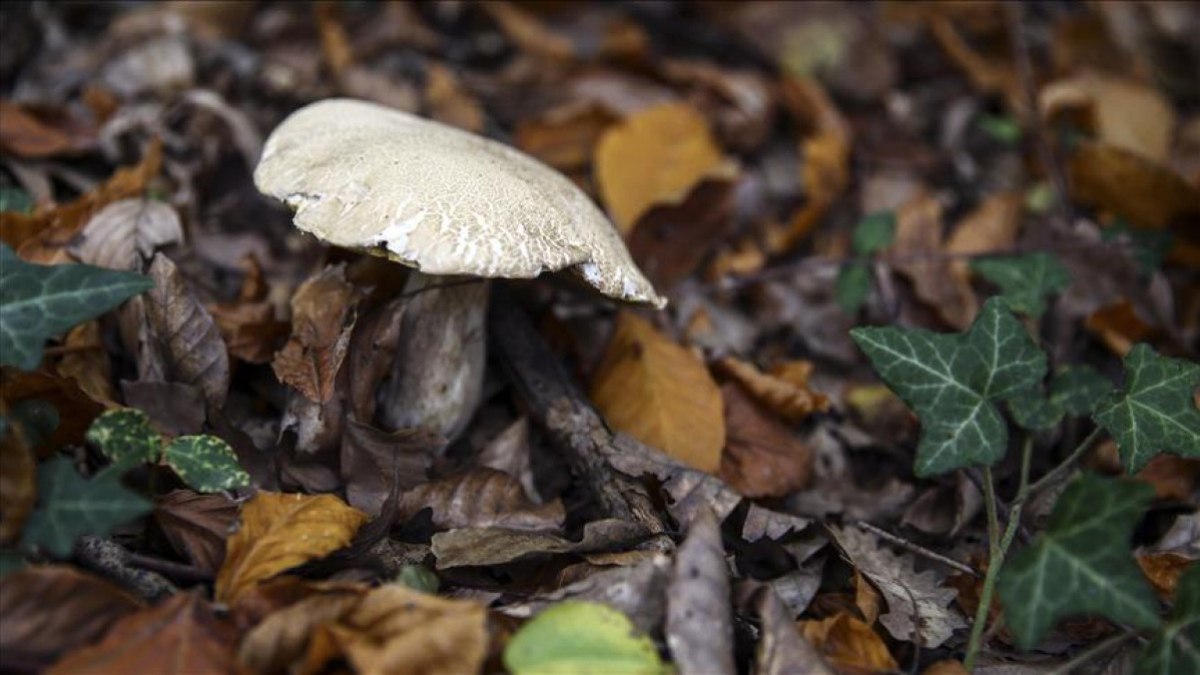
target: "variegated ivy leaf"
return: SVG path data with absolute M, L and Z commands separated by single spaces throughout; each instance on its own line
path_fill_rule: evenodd
M 1034 317 L 1040 317 L 1045 310 L 1045 296 L 1062 291 L 1070 284 L 1070 278 L 1067 269 L 1050 253 L 1039 252 L 1024 255 L 984 258 L 973 261 L 970 266 L 985 278 L 999 287 L 1003 298 L 1008 300 L 1014 311 Z
M 1005 610 L 1005 620 L 1018 645 L 1025 650 L 1033 648 L 1057 620 L 1070 616 L 1098 615 L 1139 628 L 1158 626 L 1157 604 L 1151 588 L 1135 562 L 1130 548 L 1133 530 L 1154 494 L 1153 488 L 1146 484 L 1085 474 L 1068 486 L 1056 503 L 1045 531 L 1032 545 L 1016 554 L 1001 570 L 997 589 Z
M 990 465 L 1003 457 L 1007 444 L 1007 428 L 996 404 L 1036 387 L 1046 374 L 1046 358 L 1001 298 L 991 298 L 984 305 L 975 321 L 964 334 L 941 334 L 919 329 L 888 327 L 855 328 L 850 334 L 888 386 L 916 411 L 923 427 L 914 469 L 919 476 L 930 476 L 973 465 Z
M 1149 345 L 1139 344 L 1131 349 L 1124 359 L 1125 386 L 1123 391 L 1111 394 L 1098 408 L 1094 416 L 1095 421 L 1113 436 L 1117 442 L 1122 463 L 1128 473 L 1136 473 L 1155 455 L 1166 452 L 1191 457 L 1200 457 L 1200 413 L 1193 399 L 1194 393 L 1200 385 L 1200 366 L 1193 362 L 1159 356 Z
M 244 486 L 250 484 L 250 476 L 240 467 L 233 449 L 221 439 L 207 435 L 194 435 L 176 438 L 163 451 L 165 460 L 186 484 L 200 492 L 212 492 Z
M 1137 662 L 1136 675 L 1176 675 L 1200 673 L 1200 565 L 1190 565 L 1180 578 L 1175 595 L 1173 608 L 1161 631 L 1154 635 L 1142 651 Z
M 107 411 L 96 418 L 89 427 L 86 436 L 87 441 L 99 449 L 101 453 L 116 465 L 127 468 L 144 462 L 156 462 L 159 458 L 163 441 L 162 436 L 153 427 L 147 415 L 139 410 L 126 408 Z

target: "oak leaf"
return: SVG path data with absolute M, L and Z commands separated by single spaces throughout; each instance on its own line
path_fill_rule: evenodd
M 699 358 L 685 348 L 655 330 L 650 323 L 631 313 L 625 312 L 618 316 L 616 328 L 593 379 L 592 399 L 611 425 L 693 467 L 710 472 L 717 471 L 725 439 L 725 428 L 720 391 Z
M 215 596 L 220 601 L 232 601 L 258 583 L 305 562 L 325 556 L 347 545 L 367 518 L 366 514 L 350 507 L 332 495 L 309 495 L 260 492 L 243 507 L 240 530 L 227 540 L 227 554 L 216 580 Z

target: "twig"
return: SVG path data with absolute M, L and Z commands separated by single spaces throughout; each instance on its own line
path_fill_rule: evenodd
M 207 583 L 213 580 L 212 574 L 197 567 L 141 554 L 130 552 L 127 561 L 130 566 L 158 573 L 168 578 L 182 582 L 195 583 Z
M 964 563 L 921 546 L 915 543 L 893 534 L 866 521 L 857 521 L 856 525 L 895 545 L 926 558 L 940 563 L 976 578 L 983 577 L 980 573 L 970 566 Z
M 1065 460 L 1029 487 L 1028 494 L 1032 496 L 1049 487 L 1053 487 L 1071 471 L 1080 458 L 1085 454 L 1092 444 L 1103 432 L 1100 427 L 1096 427 L 1072 452 Z
M 1137 634 L 1133 631 L 1124 631 L 1108 638 L 1091 647 L 1050 671 L 1050 675 L 1067 675 L 1077 672 L 1083 665 L 1105 653 L 1122 645 L 1136 638 Z

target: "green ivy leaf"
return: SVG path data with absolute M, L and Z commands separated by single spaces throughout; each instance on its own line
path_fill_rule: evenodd
M 1050 516 L 1046 530 L 1031 546 L 1015 555 L 1001 570 L 997 590 L 1004 607 L 1006 622 L 1020 648 L 1032 649 L 1059 618 L 1079 615 L 1099 615 L 1140 628 L 1154 627 L 1159 623 L 1154 595 L 1130 552 L 1132 532 L 1154 493 L 1150 485 L 1084 474 L 1069 485 L 1058 500 Z
M 244 486 L 250 484 L 250 477 L 241 467 L 233 450 L 225 441 L 211 435 L 195 435 L 176 438 L 164 449 L 163 454 L 165 460 L 186 484 L 200 492 L 214 492 Z
M 838 303 L 847 314 L 855 315 L 863 305 L 869 295 L 871 280 L 870 265 L 864 262 L 855 261 L 846 265 L 840 270 L 835 283 L 835 297 Z
M 1200 565 L 1190 565 L 1179 579 L 1172 611 L 1162 630 L 1155 635 L 1141 652 L 1136 667 L 1136 675 L 1193 675 L 1200 672 Z
M 39 506 L 30 516 L 24 527 L 23 544 L 30 546 L 42 546 L 55 555 L 64 557 L 70 553 L 77 538 L 84 535 L 105 535 L 115 526 L 128 522 L 151 511 L 151 503 L 125 488 L 111 475 L 86 480 L 76 472 L 70 459 L 58 457 L 43 463 L 38 469 L 37 486 Z
M 0 550 L 0 579 L 11 573 L 22 569 L 26 566 L 26 562 L 23 557 L 17 550 Z
M 1038 389 L 1030 389 L 1011 398 L 1006 402 L 1015 423 L 1024 429 L 1032 431 L 1044 431 L 1057 426 L 1062 419 L 1064 413 L 1063 408 L 1049 399 Z
M 1025 255 L 984 258 L 973 261 L 970 266 L 986 279 L 1000 288 L 1002 297 L 1006 299 L 1015 311 L 1034 317 L 1040 317 L 1045 311 L 1045 296 L 1062 291 L 1070 284 L 1070 278 L 1067 269 L 1051 254 L 1040 252 Z
M 128 468 L 138 464 L 157 461 L 161 453 L 163 438 L 153 427 L 147 415 L 139 410 L 126 408 L 108 411 L 97 417 L 90 426 L 86 434 L 86 440 L 97 448 L 115 465 Z
M 666 671 L 651 638 L 638 634 L 628 618 L 619 611 L 603 604 L 592 602 L 566 601 L 548 608 L 520 629 L 506 647 L 503 658 L 505 667 L 515 675 L 553 675 L 563 673 L 575 673 L 580 675 L 637 674 L 652 675 Z
M 19 428 L 26 442 L 30 448 L 36 448 L 47 442 L 61 422 L 59 412 L 52 403 L 38 399 L 30 399 L 14 403 L 8 412 L 14 426 Z
M 1092 367 L 1085 365 L 1069 365 L 1060 370 L 1054 377 L 1050 387 L 1050 401 L 1069 415 L 1080 416 L 1092 414 L 1104 399 L 1111 394 L 1114 388 L 1111 381 Z
M 1019 122 L 1011 116 L 989 115 L 981 115 L 977 120 L 977 127 L 984 133 L 996 141 L 1009 146 L 1015 145 L 1021 140 L 1022 132 Z
M 23 190 L 14 186 L 0 186 L 0 212 L 14 212 L 24 214 L 32 213 L 34 202 L 30 195 Z
M 49 266 L 29 264 L 22 260 L 6 244 L 0 244 L 0 365 L 12 365 L 24 370 L 33 370 L 40 363 L 45 341 L 82 322 L 109 311 L 131 297 L 152 288 L 152 280 L 136 273 L 110 270 L 89 265 L 71 264 Z
M 1155 455 L 1165 452 L 1191 457 L 1200 457 L 1200 413 L 1193 400 L 1193 393 L 1200 384 L 1200 364 L 1160 356 L 1148 345 L 1138 344 L 1131 349 L 1124 359 L 1125 381 L 1124 391 L 1111 393 L 1099 407 L 1093 417 L 1117 441 L 1123 466 L 1130 474 L 1136 473 Z
M 1007 444 L 1007 427 L 994 403 L 1014 397 L 1037 386 L 1046 372 L 1046 358 L 1001 299 L 989 298 L 968 331 L 958 334 L 940 334 L 918 329 L 871 327 L 853 329 L 850 334 L 888 386 L 916 411 L 923 428 L 914 469 L 919 476 L 926 477 L 973 465 L 990 465 L 1003 457 Z
M 894 236 L 896 221 L 894 211 L 881 211 L 865 216 L 856 224 L 852 239 L 853 250 L 860 256 L 869 256 L 891 245 Z

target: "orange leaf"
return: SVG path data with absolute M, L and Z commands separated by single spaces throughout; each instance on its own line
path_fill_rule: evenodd
M 612 426 L 698 469 L 715 473 L 718 468 L 725 439 L 725 428 L 720 391 L 702 362 L 696 355 L 655 330 L 648 322 L 629 312 L 622 312 L 618 317 L 616 327 L 594 377 L 591 394 L 595 403 Z
M 348 506 L 333 495 L 309 495 L 260 492 L 243 506 L 240 530 L 228 539 L 226 558 L 217 576 L 215 597 L 220 601 L 230 602 L 260 582 L 308 561 L 320 558 L 346 546 L 367 518 L 365 514 Z
M 1180 238 L 1193 243 L 1200 241 L 1200 189 L 1191 184 L 1171 168 L 1119 147 L 1095 143 L 1080 144 L 1068 161 L 1067 170 L 1072 198 L 1086 205 L 1110 211 L 1125 218 L 1136 227 L 1159 230 L 1170 227 Z
M 719 476 L 742 495 L 749 497 L 781 497 L 806 486 L 811 476 L 813 452 L 795 437 L 790 430 L 768 414 L 736 384 L 728 383 L 721 388 L 725 403 L 727 436 L 727 444 L 721 460 Z
M 642 110 L 606 131 L 596 149 L 595 172 L 602 197 L 620 231 L 627 236 L 642 215 L 655 205 L 680 203 L 701 180 L 718 172 L 728 173 L 729 169 L 705 119 L 694 107 L 685 103 L 665 103 Z
M 888 650 L 882 639 L 864 622 L 843 611 L 832 617 L 822 620 L 811 620 L 800 622 L 804 637 L 833 665 L 842 673 L 870 673 L 896 670 L 899 666 Z
M 752 364 L 729 355 L 717 361 L 714 366 L 719 373 L 734 380 L 761 404 L 787 421 L 795 423 L 801 421 L 815 411 L 828 410 L 828 400 L 824 395 L 811 391 L 806 380 L 812 365 L 805 362 L 794 362 L 770 374 L 763 373 Z
M 363 295 L 345 279 L 343 266 L 329 267 L 301 284 L 291 299 L 292 319 L 292 334 L 284 348 L 275 355 L 272 367 L 279 380 L 295 388 L 310 401 L 320 404 L 329 401 L 333 394 L 335 380 L 345 358 L 356 317 L 355 308 Z
M 1178 582 L 1184 571 L 1195 561 L 1176 553 L 1167 552 L 1138 555 L 1136 559 L 1145 576 L 1162 598 L 1168 601 L 1174 597 Z

